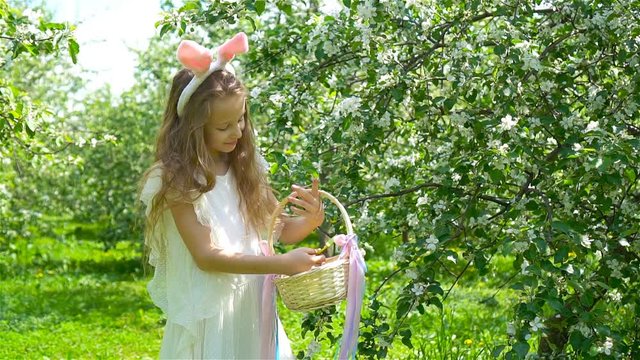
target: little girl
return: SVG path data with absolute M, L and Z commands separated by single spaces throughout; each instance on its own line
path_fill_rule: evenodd
M 309 248 L 299 248 L 282 255 L 263 256 L 258 242 L 266 236 L 270 216 L 279 203 L 267 179 L 267 162 L 255 147 L 246 89 L 236 76 L 229 62 L 235 55 L 248 51 L 246 34 L 240 33 L 217 49 L 217 59 L 212 61 L 212 52 L 191 41 L 183 41 L 178 48 L 178 58 L 185 67 L 174 76 L 164 117 L 157 139 L 154 164 L 143 174 L 139 198 L 146 206 L 145 246 L 149 250 L 148 261 L 155 269 L 153 278 L 147 286 L 151 298 L 167 317 L 159 358 L 181 358 L 250 359 L 261 358 L 261 305 L 264 274 L 294 274 L 323 263 L 325 258 Z M 288 245 L 300 241 L 324 221 L 324 211 L 318 192 L 318 181 L 314 180 L 311 191 L 294 185 L 288 201 L 305 209 L 291 208 L 299 217 L 278 216 L 275 236 Z M 294 358 L 289 341 L 277 317 L 277 352 L 269 357 Z

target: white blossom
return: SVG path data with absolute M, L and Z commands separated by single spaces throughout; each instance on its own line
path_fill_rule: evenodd
M 510 114 L 507 114 L 506 116 L 501 119 L 501 123 L 499 127 L 502 131 L 506 131 L 510 130 L 517 124 L 517 120 L 514 120 Z
M 599 128 L 599 124 L 598 121 L 592 121 L 590 122 L 589 122 L 586 128 L 587 133 L 588 132 L 596 130 Z
M 389 112 L 385 112 L 382 116 L 378 117 L 374 120 L 374 125 L 385 128 L 388 127 L 391 123 L 391 119 L 390 114 Z
M 418 278 L 418 274 L 416 270 L 414 269 L 407 269 L 406 272 L 406 276 L 411 279 L 414 280 Z
M 622 298 L 622 294 L 616 289 L 613 289 L 607 293 L 608 297 L 613 301 L 618 302 L 620 302 Z
M 412 291 L 416 296 L 420 296 L 424 293 L 425 289 L 425 285 L 421 283 L 415 283 L 413 286 Z
M 371 19 L 375 14 L 375 7 L 371 2 L 371 1 L 366 0 L 358 5 L 357 8 L 357 13 L 365 20 Z
M 276 107 L 280 107 L 285 99 L 281 94 L 274 94 L 270 96 L 269 99 Z
M 574 269 L 572 264 L 568 264 L 566 268 L 566 271 L 570 274 L 574 274 Z
M 529 322 L 532 331 L 535 332 L 545 327 L 543 323 L 542 325 L 541 319 L 538 317 L 537 316 L 534 320 Z
M 516 335 L 516 331 L 515 326 L 513 322 L 508 322 L 507 325 L 507 334 L 510 336 L 514 336 Z
M 397 178 L 393 177 L 391 178 L 389 178 L 384 185 L 385 190 L 387 190 L 388 191 L 397 186 L 400 185 L 400 181 Z
M 436 237 L 432 234 L 429 238 L 426 239 L 425 243 L 425 247 L 430 251 L 435 251 L 439 242 L 438 238 Z
M 414 227 L 418 225 L 419 223 L 419 221 L 416 214 L 414 213 L 412 213 L 407 217 L 408 225 Z
M 606 339 L 602 346 L 599 346 L 598 348 L 598 352 L 603 353 L 607 355 L 611 355 L 611 351 L 613 347 L 613 339 L 610 337 L 606 337 Z
M 581 237 L 581 245 L 586 248 L 591 248 L 591 243 L 594 241 L 586 234 Z
M 529 243 L 524 241 L 518 241 L 513 244 L 513 249 L 515 253 L 522 253 L 528 249 L 529 247 Z
M 256 98 L 261 94 L 262 90 L 263 89 L 257 86 L 251 90 L 250 95 L 252 98 Z
M 526 259 L 524 259 L 522 264 L 521 265 L 521 273 L 525 275 L 529 273 L 527 269 L 527 268 L 530 264 L 529 263 Z
M 405 255 L 406 255 L 402 248 L 396 248 L 392 256 L 392 259 L 397 262 L 401 262 L 405 260 Z
M 351 114 L 355 114 L 361 106 L 361 98 L 353 96 L 355 97 L 349 97 L 344 99 L 337 107 L 337 114 L 344 116 Z
M 429 200 L 428 196 L 426 194 L 418 198 L 416 206 L 421 206 L 427 204 L 428 204 Z
M 590 327 L 583 322 L 579 322 L 579 323 L 572 327 L 581 332 L 584 337 L 589 338 L 593 333 L 593 332 Z

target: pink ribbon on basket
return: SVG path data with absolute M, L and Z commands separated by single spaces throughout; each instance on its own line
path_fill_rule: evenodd
M 360 320 L 362 304 L 365 290 L 365 273 L 367 269 L 364 259 L 361 252 L 358 247 L 358 238 L 356 234 L 340 234 L 333 237 L 334 242 L 342 248 L 339 258 L 342 259 L 349 256 L 349 273 L 347 297 L 347 306 L 342 339 L 340 347 L 339 359 L 355 358 L 358 342 Z
M 262 296 L 261 333 L 261 359 L 275 359 L 279 358 L 277 341 L 276 299 L 274 279 L 277 274 L 266 274 L 264 280 L 263 285 Z M 265 240 L 261 240 L 259 244 L 262 252 L 264 256 L 274 256 L 274 252 Z

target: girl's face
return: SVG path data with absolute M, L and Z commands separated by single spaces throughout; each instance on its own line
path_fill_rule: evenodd
M 204 130 L 205 142 L 214 157 L 218 157 L 223 153 L 228 153 L 234 150 L 245 126 L 245 121 L 244 117 L 245 111 L 245 105 L 244 96 L 239 95 L 235 95 L 219 99 L 214 102 L 212 113 L 212 117 L 205 125 Z

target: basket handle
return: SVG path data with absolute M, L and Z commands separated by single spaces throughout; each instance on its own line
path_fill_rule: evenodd
M 273 246 L 273 231 L 277 217 L 284 209 L 284 208 L 289 201 L 288 196 L 281 200 L 276 208 L 273 212 L 271 216 L 268 231 L 268 246 L 275 254 L 275 250 Z M 323 197 L 327 198 L 338 207 L 341 213 L 342 217 L 345 222 L 347 230 L 347 234 L 352 234 L 354 233 L 352 224 L 348 214 L 344 207 L 335 197 L 328 193 L 322 190 L 319 190 L 319 194 Z M 294 194 L 296 192 L 292 192 L 290 196 Z

